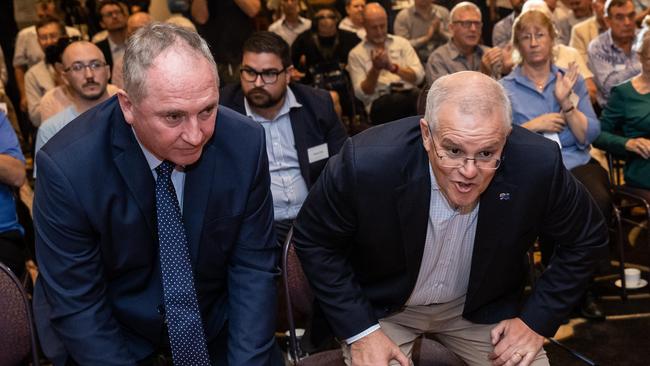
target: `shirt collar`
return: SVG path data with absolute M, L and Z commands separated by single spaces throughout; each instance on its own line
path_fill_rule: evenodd
M 508 75 L 503 78 L 509 80 L 513 80 L 519 84 L 526 86 L 532 89 L 537 91 L 537 89 L 533 83 L 533 82 L 523 75 L 521 65 L 517 65 L 513 71 Z M 546 85 L 550 84 L 555 80 L 557 72 L 564 74 L 564 70 L 551 63 L 550 76 L 546 83 Z
M 294 94 L 289 86 L 287 86 L 287 90 L 283 106 L 282 106 L 274 120 L 277 120 L 285 114 L 289 113 L 290 109 L 295 108 L 299 108 L 303 106 L 299 103 L 297 101 Z M 269 120 L 255 113 L 250 106 L 246 98 L 244 96 L 244 104 L 246 115 L 256 121 L 261 122 L 268 122 Z

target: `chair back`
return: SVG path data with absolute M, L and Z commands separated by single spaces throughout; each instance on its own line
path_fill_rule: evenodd
M 0 365 L 8 366 L 25 364 L 31 352 L 33 365 L 39 365 L 35 344 L 35 336 L 29 302 L 25 291 L 20 281 L 6 265 L 0 262 L 0 334 L 2 334 L 2 340 L 0 343 Z

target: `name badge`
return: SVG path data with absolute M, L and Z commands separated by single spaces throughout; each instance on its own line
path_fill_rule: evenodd
M 329 156 L 328 146 L 327 143 L 323 143 L 323 144 L 315 146 L 312 147 L 308 149 L 308 160 L 310 164 L 324 159 L 327 159 Z
M 626 65 L 624 64 L 616 64 L 618 65 L 614 65 L 614 70 L 618 72 L 623 71 L 626 69 Z

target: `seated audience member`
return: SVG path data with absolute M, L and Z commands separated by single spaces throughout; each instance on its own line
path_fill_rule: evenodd
M 7 266 L 20 278 L 25 272 L 25 262 L 27 258 L 23 239 L 24 231 L 18 221 L 16 207 L 14 191 L 21 187 L 25 181 L 25 160 L 20 148 L 16 135 L 5 113 L 0 110 L 0 261 Z
M 594 75 L 580 55 L 578 51 L 555 40 L 553 45 L 552 56 L 553 56 L 552 63 L 561 68 L 568 69 L 573 62 L 577 65 L 579 74 L 583 77 L 592 104 L 596 104 L 597 92 L 597 88 L 593 79 Z M 541 12 L 552 21 L 552 14 L 546 2 L 542 0 L 528 0 L 523 6 L 522 11 L 525 12 L 529 10 L 537 10 Z M 515 49 L 513 58 L 515 63 L 519 63 L 521 57 Z
M 268 30 L 279 35 L 281 37 L 291 46 L 296 38 L 302 33 L 311 28 L 311 20 L 300 16 L 299 12 L 300 12 L 299 0 L 282 0 L 280 8 L 282 12 L 282 16 L 276 21 L 269 26 Z
M 434 50 L 448 41 L 449 18 L 449 11 L 445 8 L 439 5 L 435 4 L 430 0 L 415 0 L 413 5 L 400 11 L 395 18 L 393 29 L 395 35 L 400 36 L 408 40 L 416 51 L 421 62 L 425 63 L 429 56 Z
M 47 53 L 46 58 L 40 61 L 30 68 L 25 75 L 24 83 L 25 93 L 27 98 L 29 117 L 33 125 L 37 127 L 41 124 L 40 101 L 44 94 L 60 83 L 60 79 L 54 65 L 58 56 L 57 43 L 60 38 L 65 36 L 65 27 L 58 19 L 51 17 L 45 17 L 36 24 L 36 30 L 38 37 L 38 42 L 44 53 Z
M 592 17 L 593 12 L 591 4 L 592 4 L 592 0 L 569 0 L 569 6 L 571 10 L 568 16 L 557 20 L 556 24 L 559 34 L 558 41 L 565 45 L 569 45 L 572 28 L 579 23 Z
M 338 24 L 339 29 L 351 32 L 356 33 L 360 40 L 365 39 L 366 33 L 365 29 L 363 25 L 363 12 L 366 4 L 366 0 L 345 0 L 345 8 L 347 16 L 340 21 L 339 26 Z
M 346 364 L 387 365 L 391 359 L 407 366 L 416 338 L 429 333 L 469 365 L 549 365 L 543 346 L 544 338 L 553 335 L 579 299 L 597 259 L 606 253 L 608 236 L 604 220 L 582 185 L 563 167 L 561 155 L 554 143 L 511 123 L 510 105 L 504 89 L 487 75 L 467 70 L 438 78 L 428 93 L 425 118 L 413 117 L 368 130 L 348 140 L 337 155 L 331 159 L 303 205 L 294 227 L 295 247 L 316 298 L 335 335 L 342 341 Z M 537 236 L 549 235 L 557 242 L 556 255 L 528 298 L 522 295 L 528 272 L 527 250 L 533 246 Z M 315 335 L 327 330 L 313 329 Z
M 598 162 L 590 156 L 590 145 L 600 132 L 600 124 L 595 114 L 584 82 L 575 63 L 571 64 L 568 69 L 560 69 L 553 62 L 552 49 L 556 37 L 555 28 L 546 14 L 537 10 L 530 10 L 522 13 L 513 26 L 513 43 L 522 58 L 521 64 L 502 80 L 512 104 L 513 123 L 543 135 L 557 143 L 561 150 L 564 165 L 578 181 L 582 183 L 593 198 L 608 223 L 611 216 L 611 201 L 608 175 Z M 597 305 L 592 293 L 588 291 L 583 300 L 580 309 L 583 316 L 594 319 L 603 319 L 604 315 Z M 540 237 L 543 258 L 546 264 L 553 253 L 553 244 L 548 237 Z
M 112 98 L 74 120 L 44 145 L 35 158 L 39 168 L 33 205 L 39 273 L 34 292 L 34 315 L 43 351 L 56 365 L 99 365 L 108 363 L 123 365 L 272 365 L 275 321 L 276 282 L 279 251 L 272 228 L 273 210 L 263 128 L 228 108 L 219 106 L 219 78 L 208 44 L 196 33 L 171 24 L 153 23 L 138 30 L 128 41 L 125 53 L 125 88 Z
M 347 67 L 351 78 L 355 95 L 363 102 L 373 124 L 377 124 L 416 114 L 417 108 L 417 87 L 422 81 L 424 77 L 424 70 L 415 51 L 408 41 L 401 37 L 387 34 L 387 15 L 384 9 L 377 3 L 369 3 L 364 10 L 364 26 L 367 32 L 366 39 L 357 45 L 349 54 Z
M 637 53 L 632 51 L 632 47 L 636 34 L 636 25 L 634 19 L 636 12 L 632 0 L 607 0 L 605 7 L 605 20 L 610 29 L 601 34 L 590 43 L 588 49 L 588 64 L 595 77 L 595 81 L 598 89 L 598 103 L 602 108 L 606 105 L 612 87 L 638 74 L 641 68 Z
M 636 192 L 650 200 L 650 47 L 650 32 L 645 30 L 643 36 L 638 40 L 635 49 L 639 56 L 642 67 L 642 72 L 627 81 L 612 88 L 609 100 L 601 115 L 601 133 L 594 143 L 597 147 L 615 154 L 625 157 L 624 176 L 626 185 L 631 188 L 637 188 Z
M 44 121 L 38 131 L 35 143 L 35 155 L 43 147 L 48 140 L 74 119 L 87 110 L 109 98 L 107 86 L 110 75 L 110 70 L 100 49 L 92 43 L 84 41 L 77 41 L 69 44 L 62 52 L 62 79 L 69 92 L 71 104 L 63 110 Z M 36 164 L 33 171 L 36 178 Z
M 482 22 L 480 10 L 475 4 L 466 1 L 456 4 L 451 11 L 451 22 L 449 27 L 451 32 L 451 38 L 448 43 L 435 50 L 430 56 L 425 65 L 427 85 L 431 85 L 439 77 L 459 71 L 479 71 L 497 78 L 501 77 L 504 64 L 504 52 L 499 47 L 489 48 L 479 44 L 481 40 Z M 506 64 L 510 61 L 506 59 Z
M 510 43 L 511 39 L 512 31 L 512 27 L 514 23 L 516 17 L 518 17 L 522 11 L 522 7 L 525 1 L 526 0 L 510 0 L 513 9 L 512 13 L 495 24 L 492 33 L 492 45 L 496 47 L 504 48 Z
M 143 12 L 138 12 L 129 16 L 127 20 L 127 39 L 132 35 L 139 29 L 152 22 L 152 19 L 149 13 Z M 123 58 L 121 57 L 114 61 L 111 74 L 111 83 L 119 88 L 123 88 Z M 169 23 L 169 19 L 165 21 Z M 187 21 L 191 24 L 191 21 Z
M 36 26 L 30 26 L 21 30 L 17 35 L 13 60 L 14 71 L 17 85 L 21 94 L 20 105 L 20 109 L 26 113 L 28 109 L 27 97 L 25 93 L 24 81 L 27 70 L 45 58 L 45 54 L 39 42 L 38 36 L 36 32 Z M 35 2 L 35 9 L 38 20 L 48 17 L 60 18 L 54 0 L 39 0 Z M 76 36 L 81 36 L 80 32 L 75 28 L 66 26 L 65 29 L 67 35 L 71 37 Z
M 275 226 L 278 241 L 282 244 L 310 188 L 316 181 L 329 158 L 337 153 L 347 137 L 342 124 L 335 112 L 331 97 L 327 92 L 299 84 L 291 84 L 291 62 L 289 46 L 282 38 L 272 32 L 259 32 L 254 34 L 244 43 L 241 69 L 241 84 L 226 86 L 221 92 L 221 104 L 247 116 L 263 127 L 266 132 L 266 142 L 274 210 Z
M 607 31 L 608 27 L 604 18 L 604 8 L 606 0 L 592 0 L 591 5 L 594 14 L 595 15 L 573 26 L 569 43 L 569 46 L 575 48 L 581 54 L 586 64 L 588 61 L 588 47 L 590 42 L 603 32 Z
M 72 93 L 67 85 L 63 84 L 56 87 L 46 92 L 41 101 L 41 114 L 43 122 L 67 108 L 73 104 L 72 99 Z M 107 84 L 107 91 L 110 97 L 115 95 L 119 89 L 118 87 L 112 84 Z
M 100 26 L 108 32 L 107 38 L 95 43 L 102 51 L 111 71 L 116 60 L 122 58 L 126 46 L 128 10 L 122 2 L 113 0 L 102 0 L 98 6 L 98 12 L 100 19 Z

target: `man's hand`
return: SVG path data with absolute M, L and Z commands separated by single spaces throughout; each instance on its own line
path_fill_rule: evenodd
M 387 366 L 391 360 L 396 360 L 402 366 L 409 366 L 409 360 L 401 351 L 399 347 L 382 332 L 380 328 L 366 336 L 353 343 L 350 348 L 351 362 L 353 366 Z
M 547 113 L 539 116 L 521 125 L 525 128 L 535 132 L 554 132 L 559 133 L 564 129 L 566 122 L 562 114 L 560 113 Z
M 544 337 L 538 334 L 527 326 L 520 318 L 513 318 L 502 321 L 495 327 L 491 330 L 491 340 L 495 350 L 488 356 L 494 366 L 508 365 L 506 366 L 526 366 L 530 365 L 539 351 L 542 347 L 544 341 Z
M 637 138 L 632 138 L 628 140 L 625 144 L 626 150 L 633 152 L 641 156 L 645 159 L 650 159 L 650 140 L 642 137 Z
M 381 48 L 378 48 L 371 50 L 371 56 L 374 69 L 380 70 L 384 69 L 389 70 L 391 63 L 388 57 L 388 54 L 385 49 Z
M 500 77 L 503 66 L 503 50 L 498 47 L 493 47 L 485 52 L 481 58 L 481 66 L 484 72 L 485 73 L 494 77 Z

